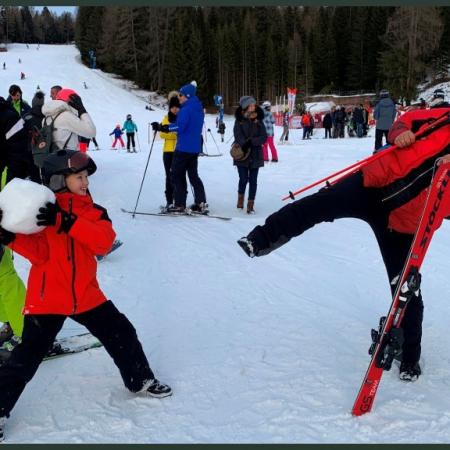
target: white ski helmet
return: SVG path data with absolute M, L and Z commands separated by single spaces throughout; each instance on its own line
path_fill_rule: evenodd
M 262 107 L 265 109 L 269 109 L 271 106 L 271 102 L 269 101 L 265 101 L 262 103 Z

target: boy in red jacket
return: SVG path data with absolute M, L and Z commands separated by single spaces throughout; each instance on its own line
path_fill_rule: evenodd
M 43 169 L 44 181 L 56 194 L 56 204 L 48 203 L 37 216 L 37 224 L 46 226 L 45 230 L 32 235 L 15 234 L 0 228 L 0 241 L 29 260 L 32 265 L 29 276 L 24 311 L 25 316 L 22 342 L 12 353 L 10 358 L 0 369 L 0 441 L 3 437 L 3 425 L 26 385 L 32 378 L 67 317 L 85 326 L 103 345 L 118 367 L 125 385 L 133 393 L 143 392 L 153 397 L 165 397 L 172 394 L 171 388 L 156 379 L 150 367 L 134 328 L 129 321 L 100 290 L 96 277 L 96 254 L 106 255 L 116 237 L 106 210 L 94 203 L 88 191 L 88 176 L 96 172 L 96 165 L 87 154 L 71 150 L 61 150 L 46 157 Z

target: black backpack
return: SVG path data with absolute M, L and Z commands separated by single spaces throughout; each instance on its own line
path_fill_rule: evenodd
M 48 116 L 43 119 L 42 127 L 33 126 L 31 133 L 31 150 L 34 162 L 37 167 L 42 168 L 46 156 L 58 150 L 58 148 L 54 148 L 53 137 L 53 131 L 55 130 L 54 123 L 56 119 L 63 111 L 60 111 L 55 117 Z M 62 149 L 65 149 L 71 137 L 72 133 L 71 132 Z

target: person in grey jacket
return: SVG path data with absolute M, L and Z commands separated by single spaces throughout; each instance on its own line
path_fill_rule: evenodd
M 248 214 L 254 213 L 254 203 L 257 187 L 257 180 L 259 168 L 264 166 L 263 153 L 262 146 L 267 139 L 266 129 L 263 122 L 264 118 L 264 113 L 262 109 L 256 105 L 256 100 L 250 96 L 242 96 L 239 102 L 239 106 L 235 112 L 234 137 L 235 141 L 248 156 L 244 160 L 234 161 L 234 165 L 237 166 L 239 176 L 237 208 L 243 209 L 245 192 L 247 183 L 249 183 L 249 191 L 247 209 Z
M 389 130 L 393 123 L 395 119 L 396 115 L 396 109 L 394 101 L 390 97 L 390 92 L 384 89 L 380 91 L 380 100 L 375 107 L 373 116 L 376 121 L 375 144 L 375 152 L 382 147 L 382 140 L 384 135 L 387 143 L 387 138 Z

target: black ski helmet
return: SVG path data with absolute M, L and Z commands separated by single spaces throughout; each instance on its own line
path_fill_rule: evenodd
M 390 94 L 388 90 L 384 89 L 382 89 L 379 94 L 380 98 L 385 98 L 389 97 Z
M 48 155 L 43 162 L 42 172 L 45 185 L 49 187 L 54 192 L 59 192 L 66 189 L 65 177 L 68 175 L 78 173 L 84 170 L 88 170 L 88 175 L 92 175 L 97 169 L 96 165 L 92 159 L 85 153 L 73 150 L 60 150 L 55 153 Z
M 131 114 L 127 114 L 126 118 L 127 120 L 131 120 L 132 116 Z

